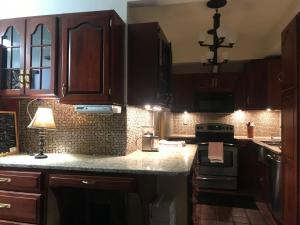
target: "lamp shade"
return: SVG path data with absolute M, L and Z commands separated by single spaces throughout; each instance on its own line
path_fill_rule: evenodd
M 38 108 L 32 120 L 28 126 L 28 128 L 45 129 L 55 129 L 56 127 L 54 120 L 52 108 L 42 107 L 38 107 Z

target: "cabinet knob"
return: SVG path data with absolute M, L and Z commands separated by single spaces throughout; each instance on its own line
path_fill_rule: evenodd
M 277 76 L 277 79 L 280 81 L 278 82 L 282 82 L 282 74 L 283 76 L 282 72 L 279 72 Z
M 84 184 L 88 184 L 86 185 L 91 184 L 95 184 L 96 182 L 92 180 L 88 181 L 90 180 L 82 180 L 81 183 Z
M 6 178 L 0 177 L 0 183 L 10 183 L 11 182 L 11 178 Z
M 64 84 L 63 83 L 61 88 L 62 96 L 63 97 L 65 97 L 67 89 L 67 86 Z
M 11 204 L 4 203 L 0 203 L 0 209 L 2 209 L 7 208 L 5 209 L 11 208 Z

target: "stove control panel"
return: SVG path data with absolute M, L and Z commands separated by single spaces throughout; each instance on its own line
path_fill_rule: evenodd
M 196 135 L 198 133 L 208 133 L 206 132 L 213 133 L 234 133 L 234 126 L 226 124 L 214 123 L 204 123 L 200 124 L 197 124 L 195 128 Z

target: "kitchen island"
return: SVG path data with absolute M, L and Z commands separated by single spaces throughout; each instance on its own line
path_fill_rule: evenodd
M 42 159 L 36 159 L 32 156 L 23 154 L 10 155 L 0 158 L 0 167 L 31 168 L 53 170 L 51 169 L 60 170 L 88 172 L 123 173 L 141 174 L 160 175 L 171 175 L 169 176 L 179 175 L 188 176 L 190 172 L 197 149 L 197 145 L 188 145 L 184 147 L 168 147 L 160 148 L 159 152 L 145 152 L 138 150 L 125 156 L 97 155 L 70 154 L 58 153 L 51 153 L 47 154 L 48 158 Z
M 23 154 L 11 155 L 0 158 L 0 201 L 6 200 L 11 205 L 26 193 L 31 198 L 17 205 L 29 205 L 26 207 L 17 209 L 25 216 L 18 218 L 19 213 L 15 207 L 7 208 L 4 214 L 0 213 L 0 219 L 14 222 L 43 225 L 64 225 L 70 222 L 76 225 L 83 218 L 87 220 L 95 215 L 82 216 L 79 209 L 76 205 L 89 205 L 85 207 L 93 207 L 99 203 L 101 207 L 106 204 L 113 204 L 110 214 L 120 213 L 122 202 L 128 202 L 131 197 L 140 199 L 141 211 L 135 210 L 133 218 L 141 216 L 145 225 L 149 223 L 149 207 L 155 196 L 165 194 L 172 195 L 176 200 L 176 219 L 178 224 L 189 224 L 191 217 L 191 201 L 189 197 L 191 193 L 191 171 L 197 148 L 197 145 L 188 145 L 184 147 L 173 147 L 161 148 L 159 152 L 147 152 L 137 151 L 125 156 L 88 155 L 53 153 L 48 155 L 47 159 L 36 159 L 32 156 Z M 104 197 L 110 196 L 107 202 L 96 202 L 94 195 L 101 199 L 100 195 L 107 192 Z M 123 194 L 116 200 L 117 194 L 110 193 L 123 193 L 127 200 L 121 201 Z M 130 219 L 129 225 L 142 224 Z M 81 196 L 89 196 L 88 201 Z M 94 209 L 89 210 L 85 209 L 85 213 Z M 74 204 L 74 198 L 78 204 Z M 119 214 L 115 218 L 123 215 Z

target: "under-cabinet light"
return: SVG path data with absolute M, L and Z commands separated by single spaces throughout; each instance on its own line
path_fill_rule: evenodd
M 154 106 L 153 109 L 153 111 L 161 111 L 163 109 L 159 106 Z
M 150 105 L 146 105 L 143 107 L 147 110 L 152 110 L 152 107 Z

